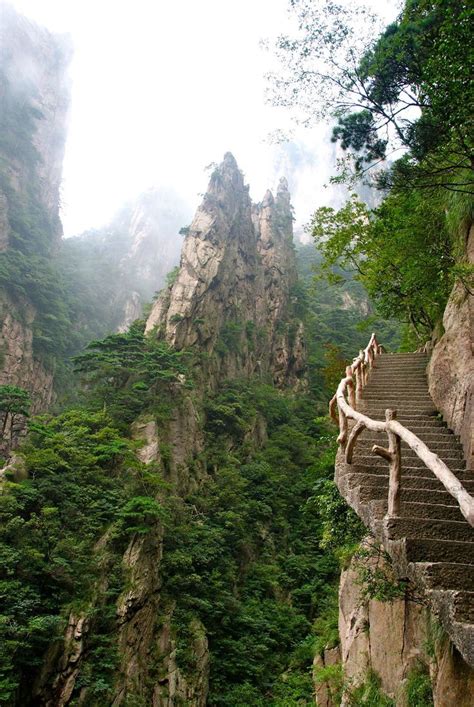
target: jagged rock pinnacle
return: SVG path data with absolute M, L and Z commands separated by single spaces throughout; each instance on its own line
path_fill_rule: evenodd
M 281 177 L 279 181 L 279 184 L 277 189 L 277 193 L 284 192 L 288 192 L 288 182 L 286 178 L 285 177 Z
M 274 204 L 274 198 L 272 192 L 268 189 L 267 189 L 262 202 L 262 206 L 270 206 Z
M 290 193 L 288 189 L 288 183 L 286 177 L 281 177 L 277 189 L 276 202 L 278 206 L 288 212 L 288 215 L 291 215 L 291 198 Z
M 224 155 L 222 167 L 223 166 L 231 167 L 237 170 L 239 169 L 238 166 L 237 162 L 235 158 L 231 152 L 226 152 Z

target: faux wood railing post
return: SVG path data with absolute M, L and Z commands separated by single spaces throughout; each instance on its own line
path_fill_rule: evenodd
M 401 468 L 401 440 L 405 442 L 434 474 L 459 505 L 460 510 L 470 525 L 474 528 L 474 497 L 469 494 L 460 481 L 436 453 L 432 452 L 422 440 L 396 420 L 396 411 L 386 410 L 386 422 L 374 420 L 355 409 L 360 394 L 368 381 L 370 370 L 376 357 L 385 351 L 373 333 L 368 345 L 346 370 L 346 377 L 342 379 L 329 405 L 330 416 L 339 426 L 339 435 L 337 440 L 344 449 L 346 462 L 351 463 L 357 439 L 364 429 L 379 433 L 386 432 L 389 444 L 388 449 L 374 445 L 371 451 L 389 462 L 389 483 L 388 516 L 400 516 Z M 349 436 L 348 419 L 356 422 Z
M 349 380 L 347 385 L 348 389 L 348 393 L 349 403 L 352 408 L 356 409 L 356 395 L 355 390 L 354 383 L 352 378 L 353 374 L 352 366 L 347 366 L 346 369 L 346 376 Z
M 388 506 L 388 517 L 400 516 L 401 468 L 401 440 L 399 436 L 392 432 L 387 425 L 387 433 L 389 444 L 389 450 L 391 457 L 389 469 L 389 483 Z M 385 417 L 387 423 L 396 419 L 396 411 L 387 409 Z
M 337 439 L 338 443 L 344 445 L 347 439 L 348 425 L 347 417 L 346 416 L 340 407 L 338 407 L 339 417 L 339 429 L 340 431 Z
M 388 517 L 400 516 L 401 466 L 401 440 L 399 436 L 390 430 L 389 422 L 396 420 L 396 411 L 387 409 L 385 414 L 386 422 L 386 429 L 388 440 L 388 450 L 375 444 L 372 448 L 372 452 L 386 459 L 389 463 L 389 481 L 388 504 Z

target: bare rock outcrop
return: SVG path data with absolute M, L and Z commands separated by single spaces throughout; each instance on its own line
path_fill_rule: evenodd
M 243 177 L 233 156 L 227 153 L 222 164 L 214 171 L 207 191 L 190 227 L 183 246 L 180 268 L 175 281 L 157 300 L 150 314 L 146 329 L 157 333 L 178 349 L 196 347 L 212 360 L 206 376 L 216 386 L 222 379 L 253 375 L 270 376 L 276 384 L 297 386 L 304 373 L 304 347 L 302 327 L 297 323 L 288 325 L 288 320 L 295 297 L 293 289 L 297 279 L 292 237 L 292 214 L 286 180 L 281 181 L 275 198 L 267 191 L 262 204 L 252 205 Z
M 34 350 L 33 333 L 37 316 L 35 305 L 15 276 L 28 263 L 32 269 L 34 279 L 35 257 L 49 258 L 57 249 L 62 233 L 59 211 L 59 196 L 69 103 L 69 83 L 67 69 L 71 56 L 70 42 L 66 37 L 56 36 L 19 15 L 9 4 L 0 2 L 0 34 L 1 56 L 0 81 L 0 252 L 10 277 L 0 289 L 0 383 L 24 387 L 32 396 L 34 413 L 47 407 L 53 396 L 53 370 L 42 363 Z M 49 312 L 53 318 L 58 312 Z
M 444 333 L 434 346 L 428 370 L 430 393 L 436 405 L 451 429 L 461 437 L 468 466 L 474 471 L 474 296 L 458 281 L 454 287 L 444 313 L 443 321 Z M 474 265 L 474 225 L 471 225 L 466 244 L 466 261 Z
M 386 601 L 368 598 L 364 590 L 364 581 L 369 573 L 377 572 L 379 578 L 384 577 L 386 582 L 395 581 L 395 575 L 385 556 L 370 551 L 361 556 L 355 556 L 348 568 L 341 573 L 339 593 L 339 628 L 340 646 L 326 652 L 315 660 L 316 669 L 341 662 L 344 690 L 341 705 L 351 704 L 350 694 L 359 685 L 363 684 L 370 673 L 375 673 L 380 680 L 380 688 L 383 693 L 395 700 L 396 707 L 409 707 L 407 686 L 414 674 L 424 674 L 430 683 L 434 707 L 471 707 L 474 688 L 474 671 L 467 665 L 422 601 L 408 590 L 405 594 Z M 332 697 L 330 682 L 315 682 L 317 704 L 326 707 L 335 707 L 338 703 Z M 369 541 L 362 545 L 366 548 L 374 547 Z

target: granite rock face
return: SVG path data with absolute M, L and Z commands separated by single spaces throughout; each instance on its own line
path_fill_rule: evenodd
M 194 219 L 184 242 L 180 267 L 175 280 L 157 299 L 147 323 L 147 331 L 178 349 L 187 348 L 194 350 L 198 363 L 193 369 L 193 387 L 188 387 L 184 378 L 170 384 L 173 403 L 165 420 L 156 418 L 153 412 L 146 412 L 132 424 L 132 436 L 140 446 L 136 454 L 142 462 L 158 469 L 174 495 L 184 497 L 195 491 L 212 472 L 203 461 L 205 408 L 206 397 L 228 379 L 257 377 L 280 386 L 298 388 L 304 385 L 304 346 L 302 326 L 295 317 L 297 296 L 290 199 L 286 183 L 282 179 L 275 198 L 269 191 L 260 205 L 252 205 L 241 174 L 233 157 L 228 154 L 212 176 L 208 192 Z M 133 537 L 122 559 L 122 567 L 127 577 L 126 586 L 117 600 L 114 640 L 118 655 L 118 665 L 111 703 L 115 706 L 139 703 L 162 707 L 183 704 L 198 707 L 207 704 L 210 654 L 204 627 L 194 618 L 187 628 L 193 670 L 180 668 L 179 655 L 180 636 L 176 624 L 174 601 L 162 593 L 163 525 L 157 521 L 149 533 Z M 35 692 L 46 704 L 65 698 L 64 704 L 85 699 L 85 693 L 77 686 L 69 691 L 80 670 L 67 668 L 70 642 L 66 638 L 58 655 L 52 655 L 44 662 L 51 667 L 42 674 Z M 257 418 L 245 441 L 257 449 L 265 442 L 267 433 L 264 418 Z M 97 589 L 97 604 L 107 588 L 108 579 L 105 562 L 103 579 Z M 108 539 L 105 533 L 100 549 L 106 556 Z M 157 490 L 158 501 L 164 491 Z M 73 665 L 80 665 L 80 656 Z
M 286 180 L 281 180 L 275 199 L 269 191 L 259 205 L 252 204 L 242 175 L 233 156 L 227 153 L 221 166 L 214 171 L 206 194 L 191 224 L 183 246 L 179 271 L 174 282 L 157 300 L 150 314 L 146 328 L 148 332 L 153 330 L 178 349 L 195 347 L 206 354 L 212 362 L 205 376 L 217 386 L 220 380 L 242 376 L 270 376 L 277 385 L 298 386 L 304 374 L 304 347 L 302 326 L 287 323 L 295 301 L 296 272 L 292 236 L 292 213 Z
M 69 86 L 67 67 L 71 57 L 71 47 L 67 38 L 53 35 L 17 14 L 9 4 L 0 2 L 0 34 L 1 56 L 0 86 L 0 252 L 5 258 L 16 251 L 28 258 L 37 254 L 47 258 L 57 249 L 62 233 L 59 211 L 59 196 L 69 103 Z M 16 385 L 26 389 L 32 395 L 33 413 L 43 409 L 50 403 L 53 395 L 53 371 L 45 368 L 33 350 L 33 330 L 37 314 L 33 303 L 27 296 L 0 288 L 0 384 Z
M 434 707 L 471 707 L 474 687 L 474 670 L 467 665 L 419 597 L 408 588 L 404 596 L 396 597 L 391 601 L 381 601 L 368 598 L 364 593 L 363 571 L 375 571 L 384 573 L 388 581 L 395 580 L 395 575 L 386 557 L 370 550 L 377 547 L 368 538 L 363 545 L 367 553 L 360 557 L 354 556 L 348 568 L 341 573 L 339 592 L 339 627 L 340 647 L 328 649 L 315 660 L 316 676 L 318 668 L 339 663 L 342 669 L 344 690 L 341 703 L 334 699 L 331 683 L 316 681 L 315 687 L 317 704 L 326 707 L 334 707 L 353 704 L 350 699 L 351 691 L 366 680 L 369 672 L 375 672 L 380 679 L 380 690 L 394 700 L 397 707 L 410 707 L 407 695 L 407 684 L 413 674 L 423 672 L 430 681 Z
M 474 296 L 458 281 L 454 287 L 446 308 L 443 319 L 444 333 L 434 346 L 428 370 L 430 393 L 436 405 L 451 429 L 460 435 L 469 469 L 474 470 Z M 471 225 L 466 242 L 466 261 L 474 265 L 474 225 Z

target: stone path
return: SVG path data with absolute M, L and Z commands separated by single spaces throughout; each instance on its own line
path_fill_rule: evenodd
M 374 444 L 387 445 L 386 435 L 364 430 L 356 445 L 352 464 L 346 464 L 340 451 L 336 465 L 336 481 L 342 494 L 388 551 L 400 577 L 409 578 L 426 598 L 466 661 L 474 668 L 474 530 L 463 517 L 455 500 L 433 474 L 407 445 L 402 442 L 401 517 L 386 519 L 388 490 L 388 463 L 370 451 Z M 467 470 L 460 441 L 439 417 L 429 394 L 425 370 L 429 359 L 423 354 L 383 354 L 377 357 L 358 409 L 373 419 L 384 420 L 387 407 L 396 410 L 398 420 L 425 442 L 432 452 L 436 453 L 459 479 L 469 493 L 474 496 L 474 471 Z

